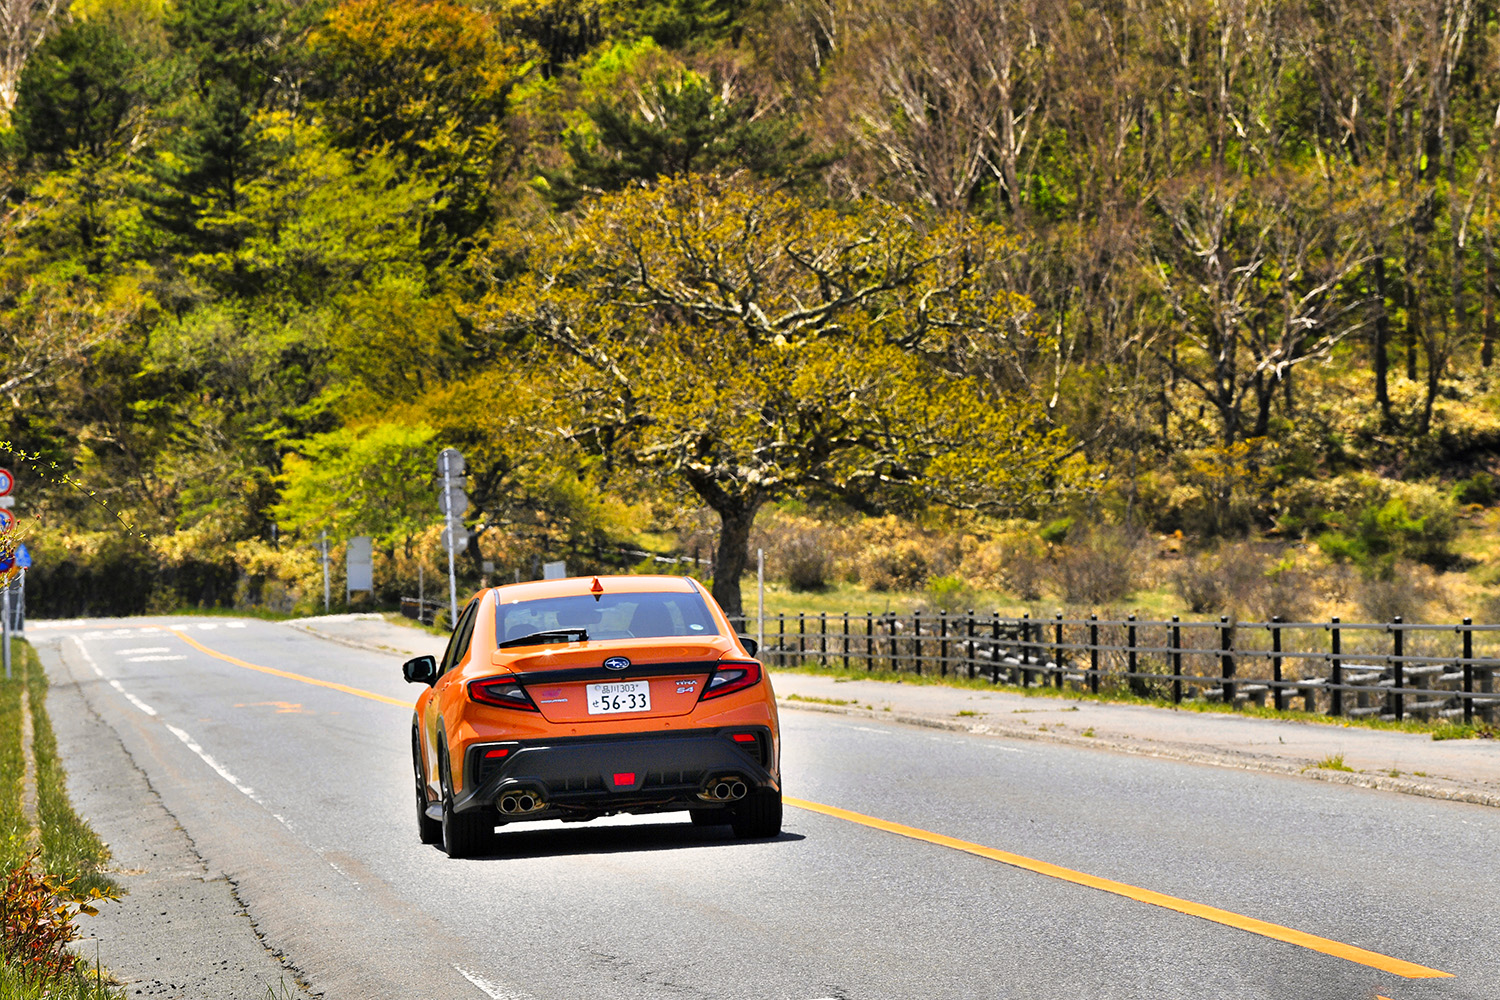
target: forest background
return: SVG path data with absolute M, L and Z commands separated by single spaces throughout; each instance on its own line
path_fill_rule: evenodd
M 1494 369 L 1500 289 L 1500 11 L 1480 0 L 944 0 L 410 0 L 0 0 L 0 179 L 0 371 L 33 615 L 119 614 L 203 605 L 310 611 L 323 597 L 316 539 L 377 538 L 375 604 L 389 604 L 445 570 L 433 478 L 438 449 L 458 446 L 468 456 L 471 536 L 458 568 L 467 584 L 532 576 L 544 558 L 586 573 L 691 554 L 725 606 L 738 612 L 749 551 L 764 547 L 777 583 L 804 592 L 910 593 L 955 609 L 981 600 L 1106 605 L 1149 592 L 1192 613 L 1498 616 L 1500 405 Z

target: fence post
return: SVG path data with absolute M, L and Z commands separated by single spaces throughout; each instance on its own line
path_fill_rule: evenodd
M 849 614 L 847 611 L 843 613 L 843 625 L 842 629 L 843 639 L 842 660 L 844 670 L 849 670 L 850 650 L 850 637 Z
M 819 612 L 819 640 L 820 666 L 826 666 L 827 650 L 827 616 L 826 612 Z
M 1064 685 L 1063 623 L 1063 615 L 1060 611 L 1055 614 L 1056 621 L 1055 625 L 1053 661 L 1055 669 L 1055 688 L 1062 689 Z
M 1393 642 L 1393 693 L 1392 700 L 1395 719 L 1400 722 L 1404 717 L 1404 664 L 1402 660 L 1404 653 L 1404 630 L 1402 626 L 1402 616 L 1394 616 L 1392 620 Z
M 916 674 L 920 675 L 922 671 L 922 651 L 920 621 L 920 611 L 916 610 L 913 614 L 913 640 L 914 670 Z
M 1021 686 L 1025 688 L 1030 688 L 1031 672 L 1026 666 L 1031 659 L 1031 654 L 1029 644 L 1031 637 L 1031 625 L 1029 611 L 1022 614 L 1021 629 L 1021 640 L 1019 661 Z
M 1227 616 L 1220 616 L 1221 660 L 1221 672 L 1224 703 L 1233 708 L 1236 690 L 1236 685 L 1232 682 L 1235 675 L 1235 665 L 1231 650 L 1232 629 Z
M 1343 681 L 1341 653 L 1340 620 L 1339 616 L 1332 616 L 1330 624 L 1331 641 L 1330 714 L 1336 717 L 1343 715 Z
M 976 654 L 974 638 L 975 634 L 975 612 L 972 608 L 967 610 L 966 637 L 967 643 L 966 647 L 967 673 L 968 679 L 974 679 L 976 670 Z
M 1463 671 L 1463 686 L 1464 696 L 1463 701 L 1464 721 L 1466 725 L 1472 724 L 1473 714 L 1473 698 L 1474 674 L 1472 660 L 1472 617 L 1464 617 L 1463 622 L 1463 639 L 1462 643 Z
M 1272 616 L 1270 628 L 1272 641 L 1273 701 L 1275 709 L 1279 711 L 1284 709 L 1284 694 L 1282 686 L 1283 678 L 1283 663 L 1281 655 L 1282 649 L 1282 638 L 1280 624 L 1283 619 L 1279 616 Z
M 948 669 L 948 613 L 946 609 L 939 610 L 940 633 L 939 654 L 940 672 L 943 677 L 947 677 Z
M 1136 677 L 1138 665 L 1138 659 L 1136 649 L 1137 632 L 1136 627 L 1136 615 L 1132 613 L 1127 616 L 1127 682 L 1131 691 L 1139 696 L 1144 696 L 1145 692 L 1144 684 Z
M 1180 620 L 1179 615 L 1172 615 L 1170 633 L 1170 640 L 1173 680 L 1173 698 L 1174 704 L 1180 704 L 1183 696 L 1182 658 L 1181 649 Z
M 999 671 L 1001 626 L 1000 621 L 1000 611 L 996 608 L 992 622 L 991 673 L 991 684 L 998 684 Z
M 1090 637 L 1089 641 L 1090 647 L 1090 689 L 1092 694 L 1099 694 L 1099 657 L 1098 620 L 1097 613 L 1090 613 Z
M 865 615 L 866 619 L 866 662 L 867 672 L 873 671 L 875 660 L 875 652 L 873 630 L 873 613 L 867 611 Z
M 804 665 L 806 657 L 806 616 L 805 612 L 798 612 L 798 656 L 797 660 L 798 666 Z

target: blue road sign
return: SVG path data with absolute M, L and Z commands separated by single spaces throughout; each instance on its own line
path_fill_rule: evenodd
M 30 568 L 32 563 L 28 548 L 23 544 L 19 544 L 16 551 L 14 559 L 15 564 L 22 568 Z

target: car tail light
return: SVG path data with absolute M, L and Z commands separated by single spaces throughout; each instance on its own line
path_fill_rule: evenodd
M 520 684 L 508 678 L 491 678 L 472 682 L 468 686 L 469 695 L 472 700 L 484 704 L 535 712 L 537 708 Z
M 761 665 L 756 661 L 721 661 L 705 687 L 699 701 L 714 699 L 752 686 L 761 680 Z

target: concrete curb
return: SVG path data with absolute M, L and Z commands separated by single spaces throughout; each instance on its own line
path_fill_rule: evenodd
M 1087 749 L 1109 751 L 1234 769 L 1278 774 L 1371 789 L 1500 808 L 1500 795 L 1454 784 L 1428 783 L 1383 775 L 1322 769 L 1309 765 L 1298 765 L 1253 754 L 1239 754 L 1159 742 L 1137 743 L 1106 737 L 1088 737 L 987 724 L 974 724 L 936 717 L 897 712 L 877 711 L 778 698 L 778 707 L 800 711 L 820 712 L 983 736 L 1053 743 Z

